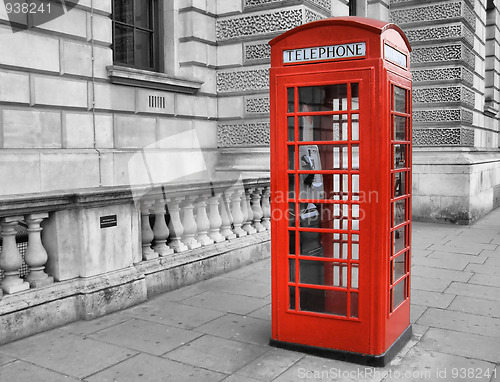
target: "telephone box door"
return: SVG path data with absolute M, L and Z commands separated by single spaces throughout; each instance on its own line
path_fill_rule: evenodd
M 370 239 L 368 191 L 371 183 L 369 158 L 370 142 L 370 96 L 373 92 L 373 69 L 354 70 L 278 76 L 275 91 L 277 116 L 276 145 L 283 148 L 283 154 L 275 154 L 273 163 L 276 180 L 274 195 L 275 207 L 282 217 L 273 216 L 278 239 L 272 243 L 278 247 L 279 256 L 273 260 L 274 274 L 278 280 L 276 293 L 280 298 L 273 312 L 279 323 L 273 326 L 273 338 L 279 341 L 365 353 L 370 346 Z

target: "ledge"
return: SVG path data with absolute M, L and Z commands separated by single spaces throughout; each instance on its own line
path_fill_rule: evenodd
M 107 71 L 112 83 L 121 85 L 134 86 L 159 90 L 165 90 L 183 93 L 194 94 L 200 89 L 203 83 L 202 81 L 177 77 L 173 77 L 167 74 L 138 69 L 119 66 L 107 66 Z

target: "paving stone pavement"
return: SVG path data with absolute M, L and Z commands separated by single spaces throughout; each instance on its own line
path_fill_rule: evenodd
M 80 321 L 8 344 L 0 346 L 0 381 L 88 381 L 224 381 L 229 382 L 286 381 L 479 381 L 500 382 L 500 218 L 500 208 L 469 227 L 414 222 L 413 230 L 411 318 L 414 336 L 392 362 L 383 368 L 371 368 L 270 347 L 268 343 L 271 331 L 270 296 L 270 258 L 223 275 L 158 296 L 143 304 L 90 321 Z

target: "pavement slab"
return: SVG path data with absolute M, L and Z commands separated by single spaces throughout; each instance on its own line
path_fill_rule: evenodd
M 446 294 L 437 292 L 421 290 L 416 289 L 412 291 L 411 298 L 411 303 L 428 307 L 447 308 L 455 297 L 455 295 Z
M 193 329 L 224 315 L 224 312 L 182 304 L 175 302 L 162 300 L 157 297 L 143 304 L 129 308 L 121 312 L 121 315 L 126 318 L 132 317 L 159 323 L 184 329 Z
M 449 287 L 445 291 L 445 293 L 472 297 L 476 297 L 491 300 L 500 301 L 500 292 L 499 288 L 490 286 L 486 286 L 477 284 L 464 283 L 460 282 L 452 282 Z
M 136 356 L 93 375 L 85 380 L 91 382 L 115 381 L 124 382 L 190 382 L 217 382 L 225 379 L 227 375 L 163 358 L 146 354 L 140 354 Z
M 448 308 L 448 310 L 451 310 L 491 317 L 500 318 L 500 303 L 493 301 L 479 298 L 475 297 L 457 296 L 455 298 Z
M 270 349 L 266 346 L 262 346 L 235 341 L 210 335 L 205 335 L 181 347 L 166 354 L 165 357 L 179 362 L 226 374 L 232 374 L 246 365 L 258 358 Z
M 500 363 L 499 341 L 498 338 L 491 337 L 438 328 L 429 328 L 420 341 L 418 346 L 424 349 L 449 354 L 456 355 L 478 360 L 494 363 Z
M 90 335 L 91 338 L 102 341 L 125 348 L 131 349 L 142 352 L 155 355 L 160 355 L 187 343 L 202 335 L 201 333 L 173 327 L 153 322 L 138 319 L 134 319 Z
M 411 382 L 430 381 L 434 382 L 439 381 L 460 381 L 467 382 L 474 381 L 489 382 L 490 379 L 487 370 L 492 370 L 495 365 L 489 362 L 466 358 L 466 357 L 442 353 L 432 350 L 423 349 L 419 347 L 413 347 L 404 357 L 398 365 L 384 368 L 384 372 L 388 375 L 381 381 L 386 382 L 395 382 L 400 381 Z M 469 371 L 473 371 L 474 378 L 470 378 Z
M 109 367 L 119 362 L 131 357 L 138 352 L 126 349 L 89 338 L 64 331 L 65 330 L 56 329 L 16 341 L 2 346 L 0 351 L 5 354 L 59 373 L 78 378 L 83 378 L 87 376 Z
M 280 349 L 272 349 L 263 355 L 236 372 L 236 376 L 242 376 L 254 379 L 260 381 L 269 382 L 281 374 L 299 360 L 305 356 L 301 353 Z
M 251 317 L 232 314 L 226 314 L 196 329 L 196 331 L 238 341 L 249 343 L 264 345 L 267 345 L 271 336 L 271 328 L 270 321 Z
M 0 381 L 25 382 L 43 381 L 58 382 L 75 382 L 81 380 L 41 367 L 24 361 L 18 360 L 8 364 L 0 369 Z
M 483 316 L 475 314 L 432 308 L 428 308 L 424 314 L 419 319 L 416 323 L 436 328 L 448 329 L 468 333 L 476 334 L 494 338 L 500 339 L 500 319 L 496 318 Z
M 267 305 L 267 301 L 259 298 L 237 295 L 225 292 L 207 291 L 203 293 L 189 298 L 182 301 L 183 304 L 216 310 L 226 312 L 234 313 L 243 315 L 248 314 L 257 309 Z
M 500 208 L 469 227 L 416 222 L 413 226 L 412 239 L 411 300 L 410 315 L 413 331 L 412 338 L 385 368 L 373 368 L 271 347 L 268 343 L 271 334 L 270 259 L 265 259 L 217 277 L 162 294 L 131 308 L 89 321 L 73 322 L 63 327 L 0 346 L 0 381 L 117 381 L 121 382 L 176 381 L 240 382 L 353 381 L 387 382 L 400 381 L 476 381 L 499 382 L 500 346 Z

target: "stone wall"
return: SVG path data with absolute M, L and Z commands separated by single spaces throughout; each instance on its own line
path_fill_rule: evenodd
M 498 10 L 486 11 L 486 1 L 478 0 L 435 1 L 391 0 L 391 21 L 402 27 L 412 45 L 411 64 L 413 79 L 413 213 L 415 219 L 444 221 L 456 223 L 468 223 L 487 213 L 495 206 L 494 187 L 500 183 L 500 160 L 498 152 L 498 95 L 495 89 L 499 77 L 494 68 L 498 60 L 498 53 L 494 53 L 498 44 L 495 37 L 498 32 L 497 18 Z
M 215 3 L 207 2 L 205 8 L 193 8 L 192 1 L 164 2 L 163 16 L 166 28 L 163 43 L 164 58 L 161 73 L 145 73 L 113 67 L 112 42 L 111 0 L 81 0 L 73 9 L 54 20 L 26 30 L 11 30 L 5 8 L 0 6 L 0 42 L 3 52 L 0 58 L 0 180 L 0 194 L 12 194 L 113 185 L 122 185 L 207 177 L 212 174 L 217 155 L 217 111 L 215 75 L 216 54 L 215 41 Z
M 219 1 L 218 16 L 216 23 L 217 57 L 216 87 L 218 99 L 218 123 L 217 144 L 221 151 L 221 157 L 217 169 L 219 175 L 232 176 L 237 173 L 252 176 L 266 175 L 269 170 L 269 140 L 270 136 L 269 109 L 269 83 L 270 49 L 268 41 L 287 30 L 305 23 L 331 16 L 334 6 L 337 12 L 347 12 L 347 5 L 340 1 L 312 0 L 296 0 L 292 1 L 272 0 L 245 0 L 241 2 L 223 2 L 226 6 L 221 8 Z

